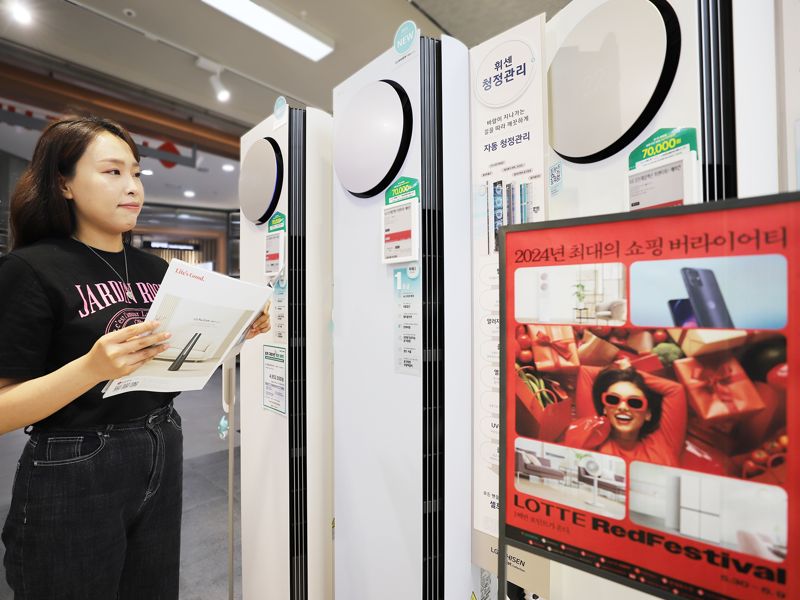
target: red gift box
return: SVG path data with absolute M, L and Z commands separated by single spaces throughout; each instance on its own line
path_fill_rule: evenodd
M 679 463 L 681 468 L 706 473 L 718 475 L 737 475 L 737 469 L 733 462 L 730 458 L 713 446 L 691 436 L 686 439 L 684 450 L 681 455 Z
M 637 371 L 641 371 L 658 374 L 664 371 L 664 367 L 659 357 L 654 354 L 645 354 L 631 361 L 631 366 L 635 368 Z
M 626 341 L 626 346 L 634 350 L 639 354 L 645 354 L 651 352 L 654 346 L 653 336 L 651 332 L 647 330 L 643 330 L 641 331 L 633 331 L 628 337 Z
M 574 372 L 580 366 L 573 328 L 569 326 L 556 326 L 528 325 L 529 333 L 531 338 L 534 363 L 539 372 Z
M 711 424 L 702 420 L 697 417 L 691 417 L 688 422 L 688 427 L 687 434 L 695 440 L 714 448 L 728 456 L 735 454 L 739 445 L 737 437 L 733 432 L 735 427 L 735 423 L 729 422 L 724 422 L 717 425 Z
M 670 328 L 666 330 L 678 346 L 679 345 L 687 357 L 706 355 L 726 351 L 744 345 L 748 339 L 748 333 L 743 330 L 701 329 L 680 329 Z
M 710 357 L 685 358 L 674 361 L 673 365 L 677 378 L 686 388 L 690 405 L 699 418 L 708 423 L 718 423 L 731 420 L 738 420 L 762 410 L 766 407 L 752 382 L 745 373 L 737 359 L 727 353 Z
M 607 366 L 614 360 L 619 351 L 617 347 L 611 343 L 599 337 L 588 331 L 585 331 L 582 343 L 578 349 L 578 356 L 581 365 L 590 366 Z
M 547 379 L 549 388 L 543 389 L 535 393 L 523 378 L 522 371 L 533 368 L 523 367 L 518 374 L 515 382 L 516 404 L 516 429 L 518 434 L 523 436 L 550 442 L 557 440 L 567 427 L 571 419 L 571 404 L 566 393 L 556 381 Z
M 737 436 L 741 442 L 740 447 L 744 451 L 762 444 L 767 438 L 786 425 L 786 390 L 755 380 L 754 385 L 765 406 L 764 410 L 741 422 L 737 429 Z

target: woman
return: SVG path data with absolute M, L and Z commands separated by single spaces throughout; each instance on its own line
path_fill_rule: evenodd
M 174 409 L 172 393 L 130 392 L 105 400 L 101 398 L 105 381 L 130 374 L 165 350 L 169 333 L 154 333 L 158 323 L 141 323 L 153 298 L 146 284 L 159 285 L 168 265 L 161 259 L 123 243 L 136 224 L 143 200 L 138 151 L 129 134 L 118 124 L 100 118 L 65 118 L 47 126 L 38 142 L 30 165 L 19 180 L 10 204 L 14 251 L 0 261 L 0 434 L 25 426 L 30 436 L 17 466 L 10 509 L 3 531 L 6 577 L 18 600 L 57 597 L 89 599 L 178 598 L 182 478 L 182 438 L 180 417 Z M 270 328 L 266 310 L 247 333 L 248 339 Z
M 584 366 L 579 370 L 578 391 L 578 413 L 582 418 L 570 428 L 575 432 L 586 429 L 588 423 L 594 420 L 599 430 L 607 433 L 598 438 L 591 435 L 593 449 L 625 458 L 628 462 L 638 460 L 670 466 L 678 466 L 685 440 L 687 415 L 685 393 L 681 384 L 644 372 L 640 373 L 633 367 L 622 365 L 609 367 L 603 370 Z M 576 436 L 568 430 L 566 442 L 571 445 L 575 444 Z M 586 400 L 590 396 L 592 405 L 589 409 L 586 405 Z M 592 412 L 597 416 L 589 417 Z M 582 447 L 589 447 L 583 442 Z

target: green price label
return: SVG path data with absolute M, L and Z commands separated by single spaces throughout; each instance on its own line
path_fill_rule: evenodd
M 401 177 L 388 187 L 385 193 L 385 205 L 391 205 L 403 201 L 414 199 L 419 199 L 420 194 L 419 181 L 413 178 Z
M 688 146 L 690 151 L 697 151 L 697 137 L 695 128 L 684 128 L 680 129 L 659 129 L 632 152 L 629 157 L 629 169 L 633 170 L 639 162 L 659 155 L 684 146 Z
M 286 231 L 286 218 L 284 214 L 277 211 L 268 221 L 268 232 L 282 231 Z

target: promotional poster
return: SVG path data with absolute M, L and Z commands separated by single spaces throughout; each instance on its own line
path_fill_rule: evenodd
M 797 234 L 800 229 L 800 201 L 786 195 L 751 201 L 739 201 L 507 228 L 501 241 L 502 377 L 502 471 L 501 520 L 508 549 L 521 548 L 662 597 L 701 598 L 800 598 L 800 585 L 793 569 L 798 544 L 798 482 L 795 465 L 798 408 L 797 387 L 788 376 L 797 366 L 797 312 L 792 310 L 800 291 Z

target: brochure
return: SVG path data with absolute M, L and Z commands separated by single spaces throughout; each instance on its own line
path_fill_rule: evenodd
M 173 258 L 145 320 L 161 322 L 157 332 L 164 331 L 171 333 L 168 349 L 128 376 L 110 381 L 103 390 L 103 398 L 130 391 L 149 391 L 172 392 L 201 389 L 224 359 L 240 350 L 249 327 L 259 316 L 272 294 L 272 288 L 255 285 L 204 269 Z

